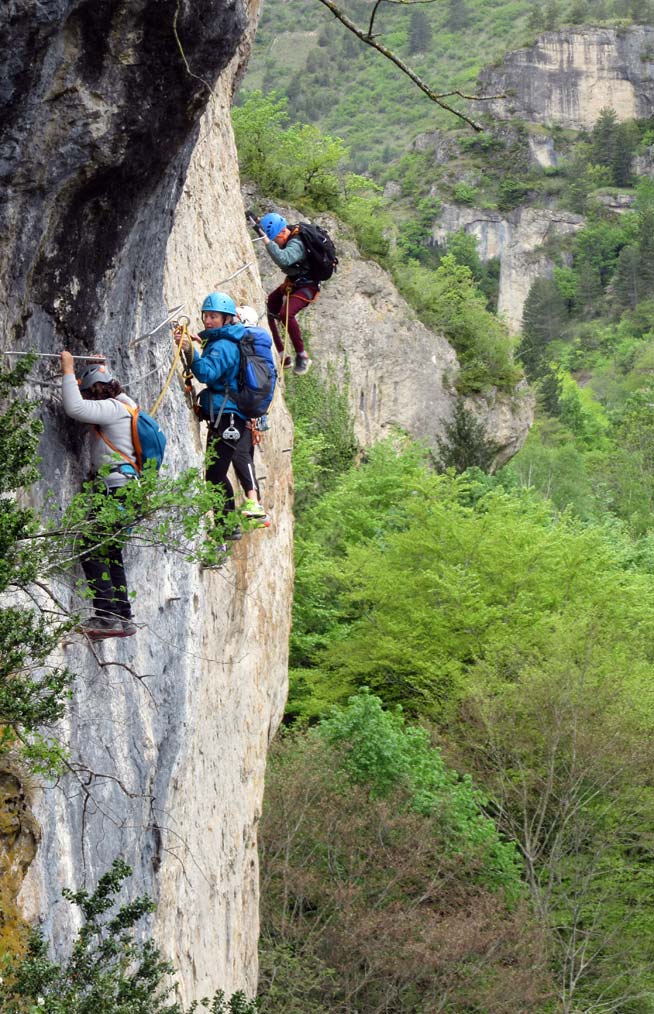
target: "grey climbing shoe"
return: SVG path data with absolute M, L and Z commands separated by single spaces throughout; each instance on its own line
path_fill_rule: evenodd
M 311 359 L 306 355 L 297 355 L 293 372 L 296 375 L 302 375 L 307 373 L 312 363 Z
M 85 634 L 90 640 L 97 640 L 106 638 L 131 636 L 127 632 L 126 634 L 123 620 L 119 617 L 92 616 L 82 622 L 77 626 L 76 630 L 81 633 Z M 134 626 L 132 633 L 137 632 Z

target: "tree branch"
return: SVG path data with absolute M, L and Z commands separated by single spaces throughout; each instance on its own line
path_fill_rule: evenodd
M 428 4 L 436 2 L 436 0 L 377 0 L 373 9 L 367 34 L 368 38 L 372 38 L 372 33 L 375 16 L 380 5 L 385 2 L 390 4 L 410 6 L 416 4 Z
M 432 101 L 439 106 L 465 122 L 477 132 L 482 132 L 484 128 L 465 114 L 455 109 L 443 100 L 452 96 L 456 96 L 469 101 L 485 101 L 504 97 L 500 95 L 482 96 L 465 94 L 458 90 L 447 92 L 437 93 L 402 60 L 388 48 L 373 38 L 371 33 L 376 12 L 381 2 L 408 3 L 408 0 L 378 0 L 373 10 L 367 33 L 356 25 L 332 0 L 319 0 L 347 29 L 357 36 L 360 40 L 378 51 L 393 63 L 416 84 L 419 89 Z M 431 0 L 412 0 L 412 2 L 431 2 Z

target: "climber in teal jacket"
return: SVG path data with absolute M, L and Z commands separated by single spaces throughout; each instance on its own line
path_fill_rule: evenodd
M 290 356 L 284 356 L 284 344 L 279 333 L 278 322 L 283 322 L 296 354 L 293 371 L 297 376 L 306 373 L 311 365 L 311 361 L 304 347 L 301 330 L 296 318 L 298 313 L 317 298 L 321 285 L 311 275 L 310 262 L 306 248 L 300 237 L 293 233 L 282 216 L 275 213 L 268 213 L 259 220 L 257 227 L 262 236 L 266 251 L 276 265 L 282 269 L 286 276 L 285 281 L 267 296 L 267 318 L 275 346 L 283 358 L 282 367 L 286 368 L 291 366 Z
M 203 346 L 202 356 L 195 354 L 191 367 L 193 373 L 199 382 L 207 385 L 200 395 L 200 405 L 204 415 L 210 421 L 217 420 L 222 408 L 223 414 L 232 414 L 245 419 L 229 396 L 228 391 L 236 391 L 237 387 L 240 359 L 238 344 L 246 333 L 245 327 L 237 322 L 217 327 L 209 327 L 199 333 Z M 209 316 L 205 311 L 203 316 Z
M 235 322 L 236 308 L 234 300 L 223 292 L 213 292 L 204 300 L 201 310 L 205 328 L 197 337 L 204 347 L 200 355 L 193 341 L 194 357 L 190 368 L 198 381 L 205 384 L 199 399 L 203 419 L 208 422 L 206 480 L 224 490 L 223 523 L 224 537 L 233 540 L 241 539 L 241 529 L 233 517 L 235 510 L 234 489 L 227 475 L 231 463 L 247 498 L 241 513 L 249 522 L 265 528 L 269 522 L 259 502 L 259 493 L 253 468 L 246 468 L 244 464 L 252 460 L 252 436 L 246 418 L 238 409 L 228 392 L 237 390 L 240 361 L 239 343 L 247 332 L 243 325 Z M 176 341 L 184 342 L 180 336 Z

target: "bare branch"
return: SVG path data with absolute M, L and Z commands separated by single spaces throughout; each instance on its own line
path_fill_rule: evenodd
M 469 101 L 487 101 L 504 96 L 498 95 L 482 96 L 463 93 L 458 90 L 447 92 L 437 93 L 402 60 L 392 51 L 371 36 L 375 14 L 381 2 L 408 3 L 408 0 L 378 0 L 373 10 L 370 23 L 367 32 L 360 28 L 331 0 L 319 0 L 346 28 L 358 37 L 361 41 L 375 49 L 397 66 L 403 73 L 407 75 L 428 98 L 439 106 L 465 122 L 477 132 L 482 132 L 484 128 L 465 114 L 457 110 L 443 100 L 450 97 L 456 96 Z M 430 0 L 412 0 L 412 2 L 430 2 Z
M 373 25 L 377 10 L 382 3 L 388 3 L 394 5 L 400 5 L 411 6 L 415 4 L 428 4 L 436 2 L 438 0 L 377 0 L 373 9 L 368 30 L 368 37 L 372 38 Z
M 372 39 L 374 20 L 378 9 L 383 0 L 377 0 L 374 7 L 372 11 L 369 25 L 367 35 L 369 39 Z

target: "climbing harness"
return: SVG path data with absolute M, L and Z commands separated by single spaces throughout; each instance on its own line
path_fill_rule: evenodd
M 246 427 L 250 430 L 251 440 L 252 445 L 255 447 L 261 444 L 263 440 L 263 433 L 270 428 L 267 414 L 257 419 L 251 419 L 246 423 Z
M 237 427 L 234 424 L 234 414 L 230 414 L 230 421 L 228 427 L 226 427 L 221 435 L 223 440 L 236 442 L 241 438 L 241 434 Z

